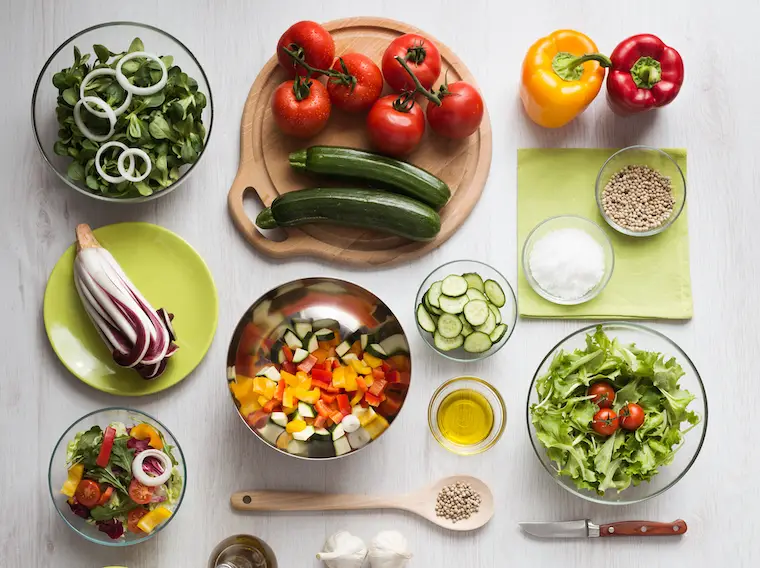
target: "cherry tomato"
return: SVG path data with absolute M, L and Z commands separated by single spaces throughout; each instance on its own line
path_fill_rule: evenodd
M 645 419 L 645 414 L 643 408 L 639 405 L 635 403 L 629 403 L 619 410 L 619 421 L 622 428 L 629 431 L 633 431 L 639 428 L 643 423 Z
M 99 505 L 103 505 L 109 501 L 113 493 L 113 487 L 108 486 L 104 492 L 102 494 L 97 504 Z
M 456 139 L 466 138 L 475 132 L 480 125 L 484 114 L 484 105 L 482 97 L 474 87 L 466 82 L 460 81 L 442 87 L 439 94 L 441 106 L 429 102 L 427 109 L 427 118 L 431 128 L 439 135 L 449 138 Z
M 590 385 L 587 391 L 587 395 L 594 395 L 594 398 L 590 400 L 600 408 L 611 408 L 615 399 L 615 390 L 607 381 L 601 381 Z
M 76 501 L 80 504 L 88 508 L 91 508 L 97 505 L 101 495 L 100 487 L 95 481 L 87 479 L 83 479 L 79 483 L 76 489 L 75 494 Z
M 425 89 L 430 89 L 440 75 L 441 69 L 441 59 L 439 51 L 433 43 L 422 36 L 410 33 L 396 38 L 388 47 L 384 53 L 382 60 L 382 71 L 386 82 L 396 91 L 413 90 L 415 86 L 407 71 L 395 60 L 395 56 L 399 56 L 407 62 Z
M 143 532 L 137 525 L 140 520 L 148 513 L 148 510 L 143 507 L 137 507 L 129 511 L 127 519 L 128 520 L 127 527 L 128 531 L 137 534 L 143 534 Z
M 335 77 L 329 78 L 327 84 L 327 89 L 332 103 L 338 108 L 347 112 L 363 112 L 369 110 L 380 96 L 383 86 L 383 76 L 378 66 L 367 56 L 357 53 L 349 53 L 335 60 L 332 69 L 351 77 L 348 82 Z
M 608 408 L 603 408 L 597 412 L 594 416 L 592 424 L 593 429 L 599 434 L 605 436 L 610 436 L 618 429 L 619 421 L 616 413 L 612 410 Z
M 129 496 L 136 504 L 145 504 L 150 503 L 155 488 L 144 485 L 135 479 L 133 479 L 130 484 L 128 490 Z
M 289 77 L 293 77 L 297 74 L 303 76 L 308 75 L 308 71 L 302 66 L 297 64 L 292 57 L 281 48 L 286 47 L 304 59 L 310 66 L 320 69 L 326 69 L 332 64 L 335 54 L 335 46 L 333 38 L 324 27 L 314 21 L 302 21 L 294 24 L 280 37 L 277 46 L 277 56 L 279 64 L 287 72 Z
M 390 95 L 380 98 L 372 107 L 367 118 L 367 126 L 370 139 L 374 147 L 381 152 L 394 156 L 398 156 L 410 153 L 419 143 L 425 130 L 425 120 L 424 115 L 418 104 L 415 104 L 412 93 L 399 96 L 395 95 Z
M 271 106 L 275 121 L 280 130 L 285 134 L 301 138 L 308 138 L 314 136 L 324 128 L 329 118 L 331 106 L 327 89 L 317 80 L 303 79 L 299 77 L 294 81 L 286 81 L 279 86 L 273 94 Z

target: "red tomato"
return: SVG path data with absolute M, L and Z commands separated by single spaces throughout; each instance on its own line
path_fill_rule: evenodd
M 332 103 L 338 108 L 347 112 L 363 112 L 369 110 L 380 96 L 383 86 L 383 76 L 378 66 L 368 56 L 358 53 L 350 53 L 337 58 L 332 66 L 333 70 L 349 76 L 348 82 L 336 77 L 328 78 L 327 89 Z
M 413 81 L 407 72 L 394 57 L 399 56 L 406 61 L 425 89 L 430 89 L 440 75 L 441 69 L 441 58 L 437 47 L 431 42 L 422 36 L 409 33 L 396 38 L 385 51 L 382 60 L 382 71 L 386 82 L 396 91 L 413 90 L 415 86 Z
M 327 90 L 322 83 L 315 80 L 303 80 L 298 78 L 294 81 L 287 81 L 281 84 L 274 92 L 271 105 L 275 121 L 280 130 L 285 134 L 301 138 L 308 138 L 314 136 L 324 128 L 329 118 L 331 106 Z
M 88 508 L 91 508 L 97 505 L 101 495 L 100 487 L 94 480 L 84 479 L 79 482 L 75 492 L 75 497 L 78 503 Z
M 367 118 L 367 124 L 369 137 L 374 147 L 381 152 L 394 156 L 398 156 L 409 153 L 419 144 L 425 129 L 425 119 L 422 110 L 414 101 L 413 97 L 389 95 L 379 99 L 372 107 Z
M 128 512 L 128 523 L 127 527 L 128 531 L 137 534 L 143 534 L 143 532 L 137 525 L 140 520 L 148 513 L 148 510 L 143 507 L 137 507 Z
M 319 24 L 312 21 L 301 21 L 291 26 L 280 38 L 277 45 L 277 57 L 280 65 L 292 78 L 297 74 L 305 77 L 309 72 L 302 66 L 297 64 L 292 57 L 281 48 L 286 47 L 304 59 L 310 66 L 320 69 L 327 69 L 333 61 L 335 53 L 335 46 L 333 38 L 327 30 Z
M 103 441 L 95 464 L 103 468 L 107 466 L 109 462 L 115 436 L 115 429 L 109 426 L 105 429 Z
M 597 412 L 594 416 L 592 424 L 593 429 L 599 434 L 605 436 L 610 436 L 618 429 L 619 423 L 618 417 L 614 411 L 608 408 L 603 408 Z
M 633 431 L 639 428 L 643 423 L 645 419 L 645 414 L 643 408 L 639 405 L 635 403 L 629 403 L 619 410 L 619 421 L 622 428 L 629 431 Z
M 97 505 L 103 505 L 109 501 L 113 493 L 113 487 L 108 486 L 98 501 Z
M 441 101 L 440 106 L 430 102 L 427 107 L 427 118 L 431 128 L 439 135 L 449 138 L 456 139 L 466 138 L 475 132 L 480 125 L 484 114 L 484 105 L 482 97 L 474 87 L 466 82 L 461 81 L 444 86 L 439 94 Z
M 615 390 L 607 381 L 601 381 L 593 384 L 587 389 L 587 395 L 594 395 L 594 398 L 590 400 L 600 408 L 611 408 L 615 399 Z
M 155 488 L 144 485 L 135 479 L 133 479 L 130 484 L 128 490 L 129 496 L 136 504 L 145 504 L 150 503 Z

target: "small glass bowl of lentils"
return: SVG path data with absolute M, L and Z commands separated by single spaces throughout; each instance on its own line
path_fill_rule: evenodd
M 670 155 L 659 149 L 641 145 L 636 145 L 622 149 L 613 154 L 604 164 L 600 170 L 596 181 L 596 199 L 600 213 L 606 222 L 617 231 L 628 236 L 641 237 L 651 236 L 662 232 L 675 222 L 684 208 L 686 197 L 686 183 L 682 170 Z

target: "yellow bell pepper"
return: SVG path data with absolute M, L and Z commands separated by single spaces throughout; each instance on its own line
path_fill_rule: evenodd
M 372 407 L 364 408 L 360 406 L 354 406 L 352 412 L 352 414 L 358 418 L 361 426 L 363 427 L 369 424 L 377 418 L 377 414 Z
M 311 404 L 315 404 L 320 398 L 321 394 L 321 390 L 317 387 L 311 390 L 307 390 L 299 387 L 295 389 L 295 397 L 299 400 Z
M 363 362 L 371 368 L 377 368 L 382 366 L 382 360 L 374 356 L 369 353 L 365 352 L 363 356 Z
M 289 386 L 285 388 L 283 395 L 283 400 L 282 402 L 284 407 L 292 408 L 296 406 L 297 402 L 295 398 L 295 387 Z
M 301 389 L 308 390 L 311 388 L 311 377 L 306 374 L 306 373 L 299 371 L 296 376 L 298 380 L 297 387 Z
M 298 382 L 299 382 L 296 376 L 292 374 L 285 371 L 280 371 L 281 380 L 285 380 L 287 385 L 293 387 L 297 386 Z
M 384 430 L 388 428 L 389 424 L 385 418 L 379 415 L 375 415 L 377 416 L 369 423 L 365 426 L 365 430 L 369 433 L 372 439 L 377 438 Z
M 253 384 L 253 379 L 246 377 L 242 376 L 238 376 L 235 381 L 231 382 L 229 386 L 233 394 L 238 401 L 242 401 L 246 396 L 252 392 Z
M 243 417 L 247 417 L 258 410 L 262 407 L 258 400 L 252 400 L 240 406 L 240 413 Z
M 84 471 L 84 465 L 80 463 L 72 466 L 68 471 L 68 476 L 61 489 L 61 493 L 69 497 L 73 497 L 79 484 L 82 479 Z
M 266 385 L 265 391 L 263 396 L 268 400 L 273 398 L 275 394 L 277 387 L 277 383 L 269 379 Z
M 365 364 L 361 361 L 352 359 L 350 362 L 351 367 L 360 375 L 366 375 L 371 374 L 372 368 Z
M 268 388 L 273 393 L 276 388 L 276 383 L 270 379 L 263 377 L 258 377 L 253 380 L 253 392 L 254 392 L 260 395 L 266 395 Z M 271 396 L 268 398 L 272 398 Z
M 358 387 L 356 379 L 358 375 L 356 371 L 353 366 L 345 367 L 344 376 L 345 374 L 345 383 L 344 387 L 347 391 L 351 392 L 356 391 Z M 351 362 L 353 363 L 353 359 Z
M 345 377 L 345 373 L 346 367 L 338 367 L 333 370 L 332 385 L 339 388 L 345 388 L 346 382 Z
M 370 375 L 368 375 L 364 377 L 364 380 L 367 387 L 371 387 L 374 382 L 374 378 Z
M 304 381 L 309 380 L 308 374 L 302 371 L 297 371 L 296 374 L 296 379 L 297 377 L 299 383 L 306 382 Z
M 143 516 L 137 524 L 137 527 L 145 533 L 150 533 L 159 525 L 171 517 L 172 513 L 169 509 L 163 506 L 159 506 Z
M 287 433 L 291 434 L 295 432 L 300 432 L 306 428 L 306 422 L 300 419 L 296 419 L 291 421 L 287 423 L 286 428 Z
M 546 37 L 540 39 L 533 44 L 528 51 L 523 62 L 520 95 L 527 114 L 536 123 L 543 127 L 552 128 L 560 127 L 571 121 L 587 107 L 599 93 L 605 76 L 605 67 L 610 67 L 611 61 L 607 56 L 597 53 L 597 46 L 587 35 L 571 30 L 558 30 Z
M 137 439 L 149 439 L 149 446 L 159 450 L 163 449 L 163 444 L 159 432 L 152 426 L 146 423 L 142 423 L 133 427 L 130 432 L 130 436 Z
M 294 407 L 284 406 L 284 404 L 281 411 L 287 415 L 293 414 L 291 413 L 295 412 L 296 408 Z
M 353 406 L 359 404 L 359 403 L 363 397 L 364 393 L 361 391 L 357 391 L 353 397 L 350 402 L 350 405 Z
M 257 401 L 262 407 L 269 402 L 270 399 L 266 398 L 266 396 L 262 395 L 260 395 L 257 400 Z

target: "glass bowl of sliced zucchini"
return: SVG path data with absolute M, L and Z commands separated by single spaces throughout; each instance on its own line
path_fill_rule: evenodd
M 403 406 L 410 383 L 411 361 L 408 341 L 401 324 L 386 304 L 369 291 L 355 284 L 333 278 L 319 277 L 288 282 L 266 293 L 247 310 L 236 327 L 228 352 L 227 383 L 236 411 L 258 438 L 285 454 L 306 459 L 327 459 L 341 457 L 365 447 L 380 436 L 394 421 Z
M 424 281 L 418 291 L 415 304 L 415 316 L 417 327 L 426 343 L 435 351 L 450 359 L 463 362 L 485 359 L 498 351 L 507 341 L 513 332 L 517 315 L 517 301 L 512 287 L 502 274 L 487 264 L 470 260 L 459 260 L 447 263 L 434 270 Z

